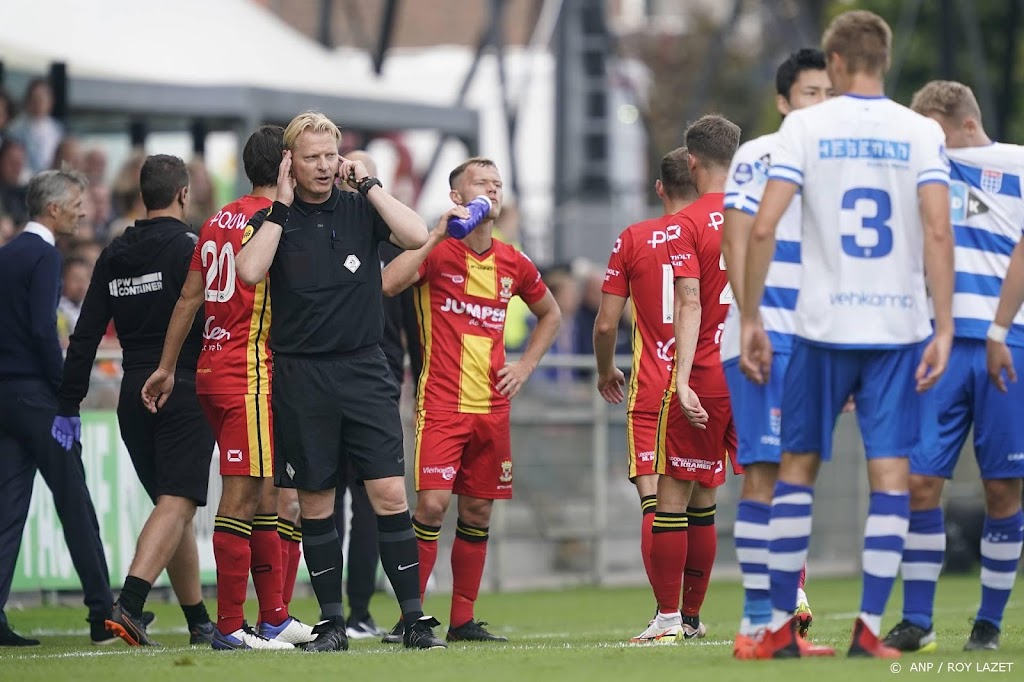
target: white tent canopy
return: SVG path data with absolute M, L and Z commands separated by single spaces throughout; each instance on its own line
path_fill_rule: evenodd
M 68 64 L 70 108 L 75 109 L 218 116 L 249 119 L 286 118 L 305 108 L 317 107 L 349 125 L 382 129 L 404 127 L 434 128 L 469 139 L 476 139 L 476 115 L 468 110 L 427 104 L 427 99 L 412 100 L 408 93 L 372 76 L 367 55 L 353 52 L 341 56 L 318 45 L 248 0 L 5 0 L 0 3 L 0 58 L 8 69 L 42 73 L 52 61 Z

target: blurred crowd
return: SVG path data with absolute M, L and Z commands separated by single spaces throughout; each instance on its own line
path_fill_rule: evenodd
M 91 279 L 93 267 L 103 248 L 136 220 L 145 216 L 139 183 L 140 170 L 145 157 L 144 149 L 134 149 L 118 169 L 110 168 L 106 151 L 100 147 L 86 147 L 53 116 L 54 96 L 48 79 L 38 78 L 29 82 L 20 106 L 12 94 L 0 87 L 0 247 L 9 240 L 27 224 L 26 190 L 28 182 L 36 173 L 49 169 L 71 168 L 82 173 L 90 183 L 84 198 L 85 217 L 81 222 L 74 238 L 57 240 L 63 259 L 63 287 L 58 312 L 58 330 L 62 345 L 66 348 L 76 323 Z M 215 200 L 212 181 L 201 156 L 197 155 L 190 163 L 192 202 L 191 225 L 198 226 L 213 213 Z M 103 358 L 101 354 L 93 378 L 99 389 L 90 393 L 90 402 L 95 401 L 95 408 L 116 405 L 117 389 L 121 377 L 120 362 Z M 112 324 L 101 346 L 101 352 L 120 349 Z
M 110 168 L 106 151 L 100 146 L 87 147 L 53 116 L 54 98 L 50 84 L 44 77 L 30 81 L 20 105 L 10 93 L 0 87 L 0 245 L 8 242 L 28 221 L 25 197 L 28 180 L 39 171 L 69 167 L 84 174 L 90 184 L 84 198 L 86 214 L 74 238 L 57 241 L 64 260 L 62 296 L 58 311 L 58 329 L 64 348 L 73 331 L 91 279 L 93 267 L 103 248 L 145 213 L 138 179 L 146 151 L 135 148 L 117 169 Z M 581 260 L 544 269 L 544 276 L 563 312 L 563 324 L 551 354 L 593 356 L 592 329 L 600 303 L 604 266 Z M 190 223 L 198 228 L 216 209 L 213 182 L 201 155 L 196 155 L 189 164 L 192 197 Z M 533 322 L 527 306 L 515 298 L 508 311 L 505 343 L 511 352 L 521 351 Z M 91 392 L 100 407 L 116 403 L 116 388 L 120 378 L 119 362 L 101 359 L 96 365 L 95 382 L 110 388 Z M 561 385 L 590 379 L 589 370 L 545 368 L 537 377 Z M 494 236 L 518 244 L 518 214 L 511 205 L 503 214 Z M 617 353 L 630 354 L 630 322 L 627 311 L 619 337 Z M 101 351 L 119 349 L 113 325 L 101 345 Z
M 63 257 L 63 291 L 58 313 L 58 326 L 62 343 L 66 347 L 77 320 L 91 277 L 93 267 L 103 248 L 137 219 L 145 216 L 139 184 L 139 175 L 146 153 L 141 149 L 133 150 L 119 169 L 109 169 L 106 151 L 100 147 L 87 148 L 53 116 L 54 98 L 50 83 L 44 78 L 36 78 L 28 84 L 20 108 L 13 95 L 0 87 L 0 245 L 6 243 L 27 223 L 26 190 L 28 182 L 34 174 L 49 169 L 71 168 L 84 174 L 90 184 L 84 198 L 86 217 L 82 220 L 74 239 L 59 239 L 58 246 Z M 213 187 L 202 157 L 198 156 L 190 163 L 193 214 L 191 222 L 197 226 L 214 211 Z M 102 348 L 118 348 L 116 335 L 111 328 Z M 109 375 L 117 375 L 116 363 L 99 363 L 99 369 Z

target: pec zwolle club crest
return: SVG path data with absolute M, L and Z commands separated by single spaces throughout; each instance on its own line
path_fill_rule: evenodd
M 501 463 L 502 472 L 499 478 L 500 481 L 504 483 L 509 483 L 512 479 L 512 464 L 511 460 L 506 460 Z
M 512 295 L 511 288 L 513 281 L 512 277 L 501 277 L 500 279 L 501 289 L 500 293 L 501 297 L 506 299 L 511 298 Z

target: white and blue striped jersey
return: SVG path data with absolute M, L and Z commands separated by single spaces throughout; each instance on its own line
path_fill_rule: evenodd
M 776 233 L 776 250 L 766 278 L 765 292 L 761 304 L 761 318 L 776 352 L 789 352 L 795 327 L 795 311 L 800 283 L 800 250 L 801 208 L 799 198 L 794 198 L 779 222 Z M 768 172 L 779 143 L 779 133 L 771 133 L 747 142 L 739 147 L 733 158 L 726 185 L 724 208 L 739 210 L 752 216 L 756 215 L 768 178 Z M 734 302 L 729 309 L 721 339 L 721 358 L 724 363 L 740 355 L 740 327 L 738 310 Z
M 813 343 L 841 348 L 896 348 L 920 342 L 932 333 L 924 273 L 924 233 L 919 211 L 918 187 L 930 183 L 949 184 L 949 165 L 944 152 L 944 136 L 938 123 L 886 98 L 845 95 L 788 114 L 779 132 L 780 142 L 769 172 L 769 178 L 792 182 L 802 189 L 801 285 L 796 310 L 796 335 Z
M 1021 237 L 1024 226 L 1024 202 L 1022 198 L 1021 175 L 1024 170 L 1024 146 L 994 143 L 986 146 L 949 149 L 948 154 L 951 164 L 951 216 L 955 239 L 955 278 L 953 310 L 956 337 L 984 340 L 989 325 L 995 316 L 1002 284 L 1009 265 L 1010 255 Z M 1007 339 L 1009 345 L 1024 347 L 1024 311 L 1017 311 Z

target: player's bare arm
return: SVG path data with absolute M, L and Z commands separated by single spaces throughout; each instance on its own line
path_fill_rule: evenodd
M 370 188 L 365 195 L 392 231 L 390 242 L 406 250 L 421 248 L 427 242 L 428 229 L 422 218 L 412 209 L 401 202 L 378 185 Z M 369 177 L 365 164 L 360 160 L 351 160 L 341 157 L 339 171 L 341 177 L 353 187 L 358 189 L 359 182 Z
M 748 305 L 741 307 L 741 350 L 740 367 L 744 374 L 755 383 L 764 384 L 768 381 L 772 358 L 772 348 L 760 318 L 759 311 L 764 292 L 766 278 L 776 245 L 776 231 L 778 223 L 797 191 L 797 186 L 790 182 L 772 179 L 767 183 L 757 215 L 753 221 L 745 260 L 743 293 L 740 300 Z
M 619 323 L 623 313 L 627 299 L 623 297 L 605 292 L 602 296 L 593 331 L 593 341 L 598 373 L 597 390 L 608 403 L 615 404 L 621 403 L 625 397 L 623 389 L 625 378 L 623 372 L 614 365 L 614 357 Z
M 989 378 L 1001 392 L 1006 393 L 1007 388 L 1003 375 L 1011 382 L 1016 382 L 1017 376 L 1009 348 L 1005 340 L 1015 316 L 1024 304 L 1024 241 L 1020 241 L 1013 250 L 1007 272 L 1004 279 L 995 318 L 988 332 L 986 343 L 987 367 Z
M 744 291 L 744 270 L 746 261 L 747 245 L 755 217 L 740 210 L 731 208 L 725 210 L 724 215 L 723 236 L 721 245 L 722 255 L 725 261 L 728 280 L 735 297 L 735 303 L 742 312 L 742 295 Z
M 273 262 L 283 231 L 282 225 L 274 221 L 272 209 L 261 227 L 245 244 L 235 258 L 236 275 L 246 284 L 254 286 L 265 278 Z M 291 173 L 292 153 L 286 150 L 281 161 L 277 182 L 277 202 L 289 208 L 294 200 L 295 180 Z
M 702 430 L 706 428 L 708 416 L 695 392 L 688 385 L 698 341 L 702 310 L 700 298 L 700 280 L 696 278 L 676 278 L 674 286 L 675 290 L 673 324 L 675 337 L 677 393 L 685 416 L 692 426 Z
M 425 244 L 414 250 L 409 250 L 397 256 L 382 270 L 382 289 L 385 296 L 395 296 L 419 281 L 418 269 L 434 249 L 447 238 L 447 223 L 450 217 L 469 218 L 469 210 L 460 205 L 450 209 L 441 216 L 433 230 L 428 235 Z
M 155 413 L 163 406 L 173 391 L 175 366 L 183 344 L 192 326 L 196 313 L 203 304 L 204 296 L 202 272 L 190 269 L 181 291 L 168 325 L 159 365 L 143 386 L 141 393 L 143 403 L 150 412 Z
M 952 302 L 954 283 L 954 252 L 949 210 L 949 193 L 947 184 L 930 183 L 918 188 L 919 207 L 924 231 L 924 261 L 926 278 L 934 306 L 935 334 L 923 353 L 922 360 L 916 372 L 917 390 L 922 391 L 932 388 L 946 369 L 952 344 L 953 334 Z
M 510 399 L 516 396 L 530 376 L 541 358 L 551 346 L 559 330 L 561 319 L 561 311 L 551 292 L 547 291 L 541 299 L 528 306 L 530 310 L 537 318 L 536 326 L 519 361 L 507 364 L 497 372 L 499 379 L 497 391 Z

